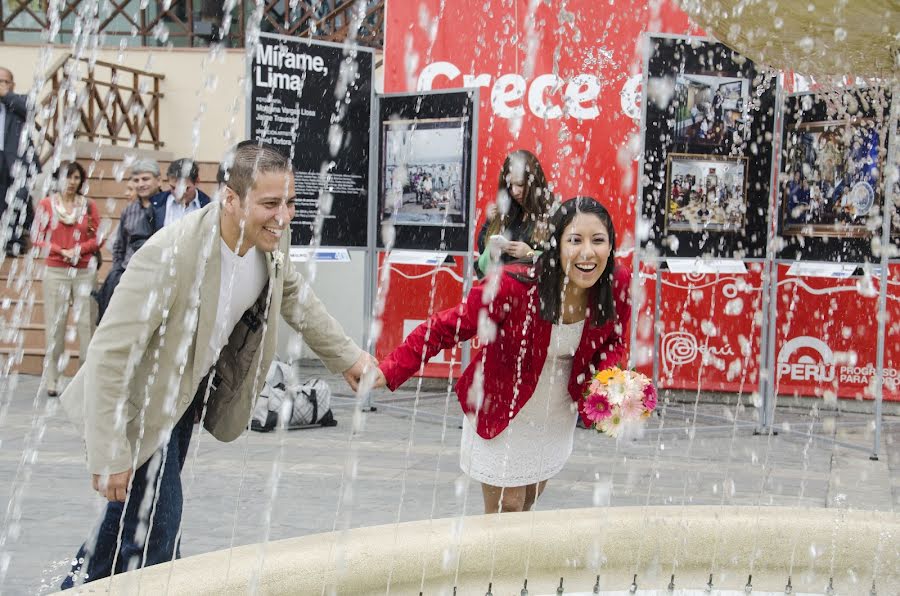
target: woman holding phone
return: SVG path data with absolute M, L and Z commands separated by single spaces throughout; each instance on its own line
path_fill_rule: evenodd
M 486 220 L 478 234 L 477 245 L 480 255 L 474 266 L 479 279 L 484 277 L 492 259 L 505 263 L 534 257 L 540 245 L 547 235 L 546 218 L 553 200 L 544 172 L 536 156 L 529 151 L 520 149 L 511 153 L 506 157 L 499 177 L 497 200 L 488 206 Z

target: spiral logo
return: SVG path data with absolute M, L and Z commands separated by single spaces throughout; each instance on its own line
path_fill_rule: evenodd
M 700 351 L 695 336 L 686 332 L 674 332 L 665 334 L 662 338 L 662 344 L 661 348 L 665 370 L 670 371 L 673 367 L 691 363 L 696 359 Z
M 685 278 L 689 281 L 694 283 L 698 283 L 704 280 L 707 274 L 699 272 L 693 272 L 685 274 Z

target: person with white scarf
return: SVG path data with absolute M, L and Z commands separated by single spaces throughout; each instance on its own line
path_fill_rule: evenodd
M 103 240 L 98 236 L 99 215 L 96 203 L 80 194 L 86 175 L 84 168 L 75 161 L 62 163 L 54 174 L 58 189 L 40 201 L 38 212 L 37 238 L 35 244 L 47 261 L 43 282 L 46 348 L 44 379 L 48 395 L 57 397 L 60 368 L 66 365 L 59 361 L 64 351 L 66 330 L 70 306 L 74 311 L 74 322 L 79 338 L 79 362 L 84 362 L 94 327 L 91 311 L 91 294 L 95 281 L 95 270 L 90 265 L 92 255 L 99 250 Z

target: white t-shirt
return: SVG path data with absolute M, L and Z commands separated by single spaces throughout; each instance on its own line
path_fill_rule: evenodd
M 244 313 L 257 301 L 268 279 L 268 272 L 264 254 L 253 247 L 242 257 L 233 252 L 222 239 L 221 242 L 221 272 L 219 296 L 216 318 L 202 370 L 208 371 L 217 360 L 221 349 L 226 345 L 231 334 Z

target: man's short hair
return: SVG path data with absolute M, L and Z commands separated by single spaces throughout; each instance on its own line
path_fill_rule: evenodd
M 149 173 L 157 177 L 160 177 L 160 169 L 156 160 L 150 159 L 139 159 L 131 165 L 129 177 L 144 173 Z
M 189 180 L 193 183 L 197 183 L 199 176 L 199 169 L 196 163 L 189 158 L 182 158 L 174 161 L 167 167 L 167 177 L 177 179 L 185 178 Z
M 238 143 L 231 153 L 231 161 L 227 159 L 220 165 L 216 180 L 221 184 L 225 184 L 235 192 L 242 201 L 254 184 L 257 174 L 280 172 L 292 172 L 291 164 L 285 155 L 270 145 L 251 140 Z

